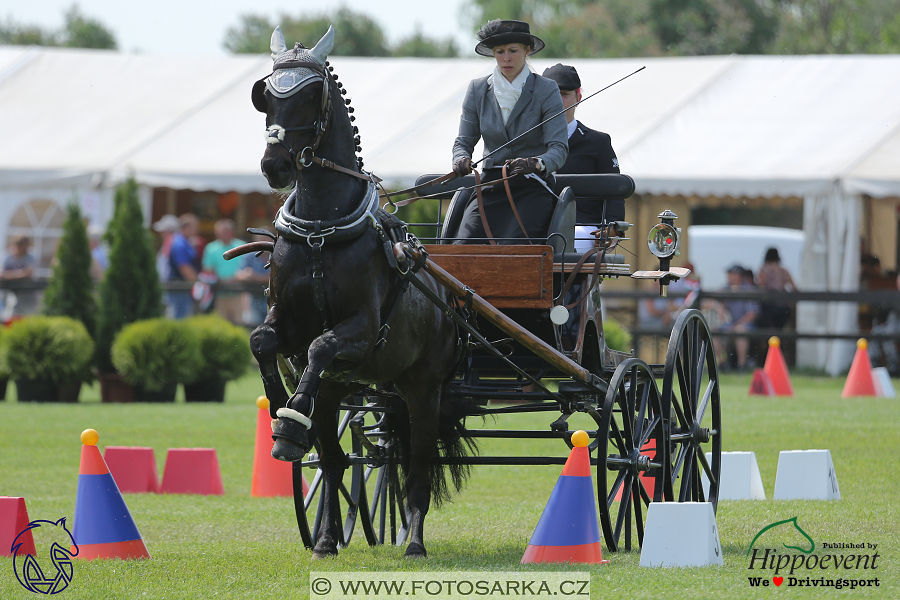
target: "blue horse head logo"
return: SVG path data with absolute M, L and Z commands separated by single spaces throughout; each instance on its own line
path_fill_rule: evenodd
M 27 527 L 18 534 L 12 544 L 13 562 L 14 570 L 19 583 L 26 589 L 34 593 L 47 594 L 56 594 L 66 589 L 73 578 L 73 567 L 72 558 L 78 554 L 78 548 L 71 533 L 66 527 L 66 518 L 62 517 L 58 521 L 38 520 L 30 522 Z M 74 555 L 69 548 L 61 545 L 55 541 L 51 545 L 49 553 L 55 572 L 49 570 L 45 573 L 35 556 L 28 554 L 20 556 L 19 551 L 23 543 L 19 539 L 27 532 L 43 526 L 51 526 L 57 528 L 57 532 L 64 532 L 67 536 L 62 540 L 66 545 L 74 549 Z

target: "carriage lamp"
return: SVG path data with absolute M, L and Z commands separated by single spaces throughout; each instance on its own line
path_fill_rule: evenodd
M 674 227 L 674 221 L 678 216 L 670 210 L 666 210 L 657 217 L 661 219 L 661 222 L 652 228 L 648 236 L 648 243 L 650 251 L 656 256 L 661 259 L 669 259 L 678 252 L 679 244 L 679 233 L 678 229 Z
M 678 216 L 670 210 L 665 210 L 657 216 L 662 221 L 651 229 L 648 235 L 648 244 L 650 252 L 660 259 L 660 271 L 669 272 L 671 257 L 679 253 L 679 229 L 674 226 L 674 221 Z M 660 297 L 667 297 L 667 287 L 671 280 L 678 278 L 664 275 L 659 279 L 660 289 Z

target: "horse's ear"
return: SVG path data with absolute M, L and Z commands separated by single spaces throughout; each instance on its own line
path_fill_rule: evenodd
M 334 28 L 330 25 L 327 32 L 310 52 L 311 56 L 321 65 L 323 66 L 334 46 Z
M 287 51 L 286 44 L 280 26 L 277 26 L 273 32 L 270 42 L 270 47 L 272 58 L 274 59 L 279 55 Z
M 254 107 L 260 112 L 267 113 L 268 108 L 266 99 L 264 94 L 266 87 L 265 79 L 261 79 L 254 84 L 251 93 L 251 99 Z

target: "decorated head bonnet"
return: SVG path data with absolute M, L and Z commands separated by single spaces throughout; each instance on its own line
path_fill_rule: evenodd
M 264 88 L 278 98 L 290 97 L 309 84 L 325 80 L 325 62 L 334 45 L 334 30 L 331 25 L 327 32 L 312 49 L 307 49 L 297 42 L 293 49 L 288 50 L 280 27 L 276 27 L 271 37 L 270 45 L 271 55 L 274 61 L 273 72 L 265 78 L 260 80 L 254 85 L 252 95 L 254 106 L 261 112 L 267 112 L 263 95 Z

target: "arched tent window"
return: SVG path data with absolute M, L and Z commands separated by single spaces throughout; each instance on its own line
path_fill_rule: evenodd
M 65 212 L 55 201 L 47 199 L 34 199 L 22 203 L 13 214 L 7 228 L 6 250 L 7 254 L 11 252 L 14 241 L 21 236 L 28 236 L 31 240 L 32 246 L 30 251 L 35 257 L 37 262 L 35 272 L 35 278 L 48 278 L 51 273 L 51 262 L 55 254 L 62 232 L 62 228 L 65 217 Z

